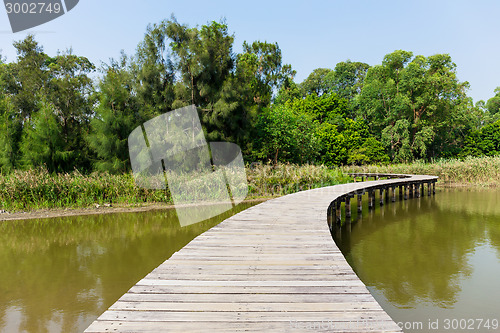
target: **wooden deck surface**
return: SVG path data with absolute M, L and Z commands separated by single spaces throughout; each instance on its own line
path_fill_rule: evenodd
M 414 176 L 406 179 L 393 179 L 353 183 L 300 192 L 261 203 L 231 217 L 196 238 L 140 281 L 87 328 L 86 333 L 105 332 L 335 332 L 401 332 L 400 328 L 379 305 L 353 271 L 332 239 L 327 223 L 327 209 L 331 201 L 347 192 L 385 183 L 390 184 L 401 184 L 405 181 L 436 178 L 425 176 Z

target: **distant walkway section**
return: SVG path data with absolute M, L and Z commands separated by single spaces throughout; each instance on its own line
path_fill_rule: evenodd
M 374 210 L 378 191 L 381 205 L 396 199 L 396 191 L 402 199 L 423 195 L 427 185 L 427 195 L 433 193 L 437 177 L 432 176 L 356 174 L 357 178 L 372 177 L 378 180 L 351 183 L 304 191 L 267 201 L 234 215 L 196 238 L 141 280 L 87 328 L 86 333 L 106 332 L 401 332 L 400 328 L 379 305 L 349 265 L 333 240 L 329 229 L 336 223 L 349 223 L 351 212 L 351 198 L 358 197 L 358 205 L 362 205 L 361 195 L 367 193 L 369 206 Z

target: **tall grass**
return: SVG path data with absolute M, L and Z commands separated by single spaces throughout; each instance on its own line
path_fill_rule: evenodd
M 59 174 L 51 174 L 42 168 L 23 171 L 18 170 L 6 175 L 0 175 L 0 208 L 11 211 L 28 210 L 46 208 L 87 207 L 95 204 L 116 203 L 132 204 L 150 202 L 171 202 L 165 191 L 141 189 L 137 187 L 131 174 L 113 175 L 106 173 L 93 173 L 89 175 L 84 175 L 76 171 L 71 173 Z
M 247 168 L 247 178 L 249 186 L 249 194 L 254 197 L 283 195 L 314 188 L 339 184 L 348 182 L 350 179 L 340 168 L 330 169 L 322 165 L 318 166 L 309 164 L 302 165 L 288 164 L 279 164 L 275 166 L 268 164 L 255 164 Z
M 446 184 L 474 186 L 500 186 L 500 156 L 494 157 L 469 157 L 463 160 L 455 159 L 442 159 L 426 163 L 422 161 L 418 161 L 407 164 L 398 164 L 379 166 L 375 165 L 358 167 L 345 167 L 341 169 L 345 172 L 358 172 L 391 173 L 416 174 L 434 175 L 440 178 L 438 184 Z
M 9 211 L 18 211 L 51 208 L 79 208 L 90 207 L 96 204 L 102 205 L 108 203 L 123 205 L 134 205 L 152 203 L 174 203 L 166 190 L 150 190 L 137 187 L 131 173 L 116 175 L 105 173 L 95 173 L 84 175 L 76 171 L 68 174 L 50 174 L 43 168 L 22 171 L 17 171 L 4 175 L 0 175 L 0 208 Z M 438 184 L 450 184 L 482 186 L 500 186 L 500 156 L 496 157 L 469 157 L 464 160 L 448 159 L 437 160 L 430 163 L 419 161 L 407 164 L 398 164 L 379 166 L 346 167 L 330 169 L 324 166 L 284 164 L 273 165 L 267 164 L 253 164 L 247 167 L 247 177 L 249 188 L 248 198 L 270 197 L 288 194 L 307 189 L 349 182 L 348 172 L 368 172 L 436 175 L 440 177 Z
M 23 171 L 17 171 L 4 175 L 0 175 L 0 208 L 9 211 L 18 211 L 51 208 L 79 208 L 90 207 L 96 204 L 102 205 L 108 203 L 126 205 L 132 205 L 148 203 L 173 203 L 172 199 L 166 190 L 149 190 L 138 187 L 135 183 L 132 174 L 113 175 L 108 173 L 95 173 L 84 175 L 76 171 L 71 173 L 63 174 L 50 174 L 44 169 L 40 168 Z M 324 166 L 281 164 L 274 166 L 266 164 L 255 164 L 247 168 L 247 177 L 249 185 L 249 193 L 248 198 L 265 197 L 288 194 L 305 189 L 336 184 L 349 181 L 347 177 L 338 169 L 330 170 Z

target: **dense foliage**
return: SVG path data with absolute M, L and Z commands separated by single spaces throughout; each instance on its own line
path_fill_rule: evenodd
M 468 83 L 459 81 L 456 76 L 456 66 L 449 55 L 414 56 L 411 52 L 398 50 L 386 55 L 380 64 L 370 67 L 367 63 L 347 61 L 338 63 L 332 68 L 316 68 L 300 85 L 294 82 L 295 71 L 282 61 L 282 54 L 279 44 L 259 41 L 244 42 L 241 54 L 233 50 L 235 38 L 224 21 L 208 23 L 199 27 L 190 27 L 178 22 L 173 18 L 148 26 L 143 40 L 139 42 L 136 53 L 130 56 L 124 54 L 98 69 L 85 57 L 75 55 L 69 50 L 52 57 L 46 54 L 32 35 L 14 43 L 17 53 L 16 61 L 8 62 L 0 56 L 0 172 L 43 166 L 50 172 L 69 172 L 76 169 L 86 174 L 95 170 L 116 173 L 127 172 L 130 168 L 127 141 L 130 131 L 153 117 L 186 105 L 196 104 L 208 141 L 235 141 L 242 149 L 246 161 L 305 163 L 333 165 L 357 165 L 394 162 L 406 162 L 444 157 L 488 156 L 500 154 L 500 86 L 490 100 L 474 104 L 467 95 Z

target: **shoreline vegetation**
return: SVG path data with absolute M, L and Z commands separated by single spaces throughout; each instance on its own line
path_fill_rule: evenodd
M 144 190 L 136 186 L 131 173 L 113 175 L 108 173 L 96 172 L 86 175 L 77 171 L 61 174 L 52 174 L 42 168 L 14 172 L 0 176 L 0 220 L 5 220 L 75 215 L 138 211 L 154 209 L 165 209 L 173 206 L 173 202 L 167 190 Z M 439 177 L 438 186 L 494 187 L 500 185 L 500 156 L 494 157 L 468 157 L 462 160 L 454 159 L 444 159 L 427 163 L 418 161 L 407 164 L 373 165 L 367 166 L 349 166 L 331 168 L 321 165 L 301 165 L 278 163 L 278 165 L 254 163 L 246 167 L 249 190 L 247 201 L 265 200 L 307 189 L 333 185 L 353 181 L 346 173 L 353 172 L 419 174 L 435 175 Z
M 500 186 L 500 156 L 493 156 L 475 157 L 469 156 L 462 159 L 441 159 L 430 162 L 417 161 L 405 164 L 371 165 L 366 166 L 342 167 L 342 171 L 346 173 L 351 172 L 383 173 L 406 174 L 417 174 L 438 176 L 440 180 L 435 184 L 438 186 L 459 186 L 482 187 L 493 187 Z
M 159 204 L 165 207 L 174 204 L 168 190 L 148 190 L 136 186 L 132 173 L 127 173 L 115 175 L 104 172 L 95 172 L 85 175 L 77 171 L 71 173 L 53 174 L 42 168 L 37 169 L 19 170 L 0 176 L 0 211 L 5 211 L 0 217 L 8 212 L 20 212 L 56 209 L 71 209 L 98 208 L 104 210 L 111 207 L 128 207 L 132 209 Z M 271 165 L 270 164 L 253 164 L 248 166 L 246 170 L 249 190 L 247 200 L 265 199 L 292 193 L 302 190 L 348 182 L 350 178 L 339 169 L 329 169 L 325 166 L 284 164 Z
M 173 204 L 168 190 L 148 190 L 137 187 L 132 174 L 128 139 L 130 134 L 147 122 L 176 109 L 194 104 L 206 140 L 210 142 L 231 142 L 239 146 L 246 162 L 249 188 L 248 199 L 269 198 L 308 189 L 349 182 L 348 171 L 425 174 L 440 176 L 440 184 L 496 186 L 500 183 L 500 147 L 500 86 L 488 100 L 475 102 L 468 94 L 469 83 L 458 79 L 456 65 L 449 54 L 419 55 L 407 50 L 395 50 L 387 54 L 375 65 L 349 60 L 339 62 L 329 68 L 316 68 L 300 83 L 294 81 L 296 73 L 291 64 L 285 63 L 278 43 L 258 40 L 245 42 L 236 53 L 235 37 L 224 19 L 195 26 L 180 23 L 173 17 L 148 26 L 134 53 L 121 56 L 97 67 L 86 58 L 68 51 L 49 56 L 33 34 L 13 43 L 18 57 L 8 60 L 0 55 L 0 220 L 11 213 L 51 210 L 88 209 L 109 210 Z M 185 189 L 185 193 L 196 195 L 201 193 Z

